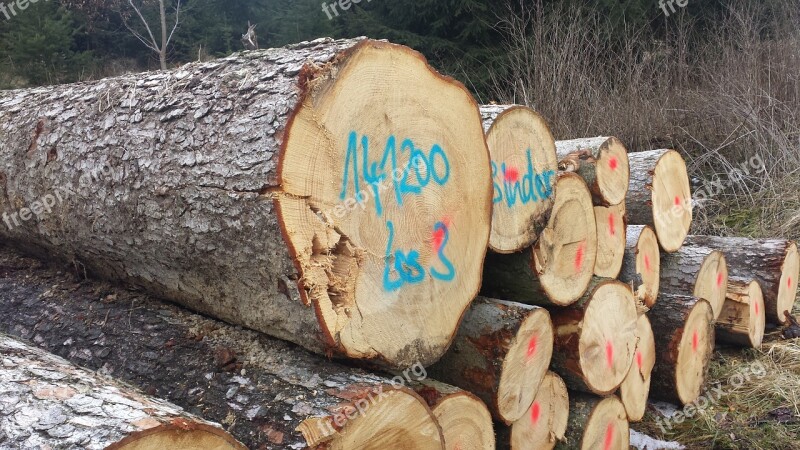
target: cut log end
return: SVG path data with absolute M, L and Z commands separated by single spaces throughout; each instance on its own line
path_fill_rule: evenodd
M 499 253 L 511 253 L 532 246 L 547 221 L 547 217 L 553 205 L 553 191 L 556 179 L 557 165 L 554 139 L 545 120 L 529 107 L 513 106 L 505 109 L 494 119 L 486 135 L 486 141 L 490 152 L 494 193 L 494 204 L 489 245 L 492 250 Z M 493 106 L 481 110 L 485 121 L 497 107 Z
M 220 429 L 201 424 L 185 422 L 176 422 L 176 424 L 163 425 L 130 435 L 119 442 L 106 447 L 106 450 L 148 450 L 181 449 L 235 450 L 245 450 L 243 446 L 224 433 Z
M 383 42 L 364 41 L 342 56 L 336 67 L 309 69 L 300 104 L 287 127 L 279 174 L 282 192 L 275 194 L 281 225 L 301 275 L 299 281 L 304 302 L 314 306 L 330 345 L 348 357 L 381 359 L 400 369 L 416 363 L 429 364 L 438 359 L 448 346 L 462 314 L 477 293 L 489 237 L 492 195 L 489 158 L 477 106 L 463 85 L 435 73 L 421 55 L 406 48 Z M 375 92 L 387 93 L 377 102 Z
M 660 279 L 661 267 L 659 246 L 655 232 L 650 226 L 629 226 L 627 230 L 627 240 L 625 254 L 623 261 L 623 267 L 620 273 L 620 280 L 630 285 L 633 289 L 638 303 L 642 309 L 648 310 L 656 304 L 660 287 Z
M 592 412 L 584 430 L 581 446 L 581 450 L 593 450 L 597 449 L 610 450 L 628 450 L 630 445 L 629 424 L 624 407 L 620 400 L 615 397 L 609 397 L 599 402 Z
M 797 296 L 799 277 L 800 279 L 800 255 L 796 244 L 792 241 L 787 248 L 785 257 L 781 269 L 780 285 L 777 296 L 777 317 L 780 318 L 780 323 L 787 323 L 785 313 L 792 313 Z
M 597 233 L 591 196 L 585 182 L 576 174 L 561 174 L 558 179 L 556 186 L 557 193 L 553 210 L 547 227 L 543 232 L 535 247 L 533 257 L 535 270 L 538 274 L 542 289 L 553 304 L 566 307 L 578 300 L 585 292 L 592 278 L 597 255 Z
M 311 448 L 324 444 L 328 450 L 347 450 L 355 448 L 375 449 L 388 448 L 401 448 L 433 450 L 444 450 L 442 430 L 432 412 L 423 399 L 414 392 L 406 388 L 388 388 L 381 392 L 382 397 L 358 400 L 343 409 L 343 413 L 348 419 L 343 424 L 335 423 L 333 418 L 329 417 L 307 419 L 297 428 Z
M 692 309 L 685 324 L 679 346 L 676 369 L 676 387 L 678 396 L 682 404 L 689 404 L 696 400 L 700 395 L 705 382 L 708 371 L 708 366 L 714 347 L 714 337 L 713 312 L 709 303 L 705 301 L 698 301 Z
M 730 279 L 727 284 L 727 295 L 721 313 L 716 322 L 716 341 L 760 349 L 764 336 L 766 319 L 766 310 L 762 290 L 758 282 L 735 279 Z
M 607 278 L 617 278 L 621 272 L 626 244 L 626 224 L 624 203 L 615 206 L 607 207 L 598 206 L 594 208 L 597 228 L 597 254 L 594 275 Z
M 636 341 L 636 324 L 638 316 L 633 295 L 629 287 L 619 282 L 608 282 L 600 285 L 594 292 L 584 314 L 579 344 L 580 364 L 587 387 L 593 392 L 602 395 L 608 394 L 616 390 L 627 374 L 634 357 Z
M 624 201 L 629 187 L 630 170 L 627 150 L 620 140 L 614 137 L 601 137 L 599 138 L 577 139 L 557 142 L 557 151 L 559 158 L 559 165 L 562 170 L 577 172 L 586 180 L 592 192 L 594 204 L 605 206 L 618 205 Z
M 650 322 L 646 315 L 641 315 L 638 320 L 636 330 L 638 341 L 634 358 L 631 368 L 620 387 L 620 398 L 625 407 L 629 422 L 638 422 L 643 419 L 646 409 L 650 388 L 652 371 L 655 364 L 656 357 L 655 340 Z
M 498 410 L 501 416 L 507 423 L 511 423 L 523 415 L 535 398 L 539 384 L 547 372 L 551 360 L 553 349 L 553 327 L 550 315 L 545 309 L 537 308 L 531 312 L 521 325 L 512 345 L 502 365 L 502 371 L 498 387 L 497 402 Z
M 569 416 L 569 396 L 567 388 L 562 379 L 552 372 L 548 372 L 545 376 L 530 407 L 522 417 L 512 424 L 510 441 L 512 450 L 549 450 L 554 448 L 557 443 L 564 440 Z
M 478 398 L 466 392 L 462 392 L 447 396 L 437 402 L 433 407 L 433 413 L 442 429 L 446 450 L 463 450 L 467 449 L 484 450 L 495 450 L 495 443 L 492 418 L 490 413 L 485 404 Z
M 698 298 L 702 298 L 706 300 L 710 303 L 713 313 L 714 321 L 718 318 L 722 311 L 726 296 L 728 281 L 728 269 L 726 259 L 722 252 L 714 250 L 705 258 L 696 276 L 693 295 Z

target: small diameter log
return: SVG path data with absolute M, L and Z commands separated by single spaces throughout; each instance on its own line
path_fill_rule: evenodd
M 786 240 L 774 239 L 757 240 L 745 238 L 733 238 L 698 236 L 690 236 L 687 242 L 693 245 L 705 246 L 717 249 L 725 253 L 731 275 L 744 279 L 751 279 L 758 282 L 762 289 L 766 311 L 766 322 L 780 324 L 787 324 L 785 312 L 791 313 L 795 303 L 800 275 L 800 256 L 795 242 Z
M 630 153 L 630 184 L 626 199 L 628 223 L 632 225 L 651 225 L 655 231 L 662 249 L 669 253 L 676 251 L 682 246 L 691 226 L 692 217 L 691 191 L 685 161 L 679 153 L 673 150 L 654 150 L 650 151 Z
M 765 306 L 761 288 L 757 281 L 730 278 L 727 285 L 727 295 L 721 313 L 716 322 L 716 341 L 759 349 L 763 340 L 765 329 Z
M 484 401 L 496 419 L 509 424 L 519 419 L 531 405 L 543 378 L 550 364 L 553 351 L 553 328 L 548 311 L 538 307 L 478 297 L 466 314 L 452 347 L 439 362 L 428 369 L 432 378 L 454 385 L 471 392 Z
M 640 422 L 643 418 L 645 413 L 650 390 L 652 372 L 656 359 L 655 340 L 650 322 L 646 315 L 641 315 L 637 321 L 636 333 L 638 338 L 634 360 L 629 372 L 620 386 L 620 398 L 626 410 L 629 422 Z
M 552 450 L 557 443 L 564 440 L 568 422 L 570 405 L 568 390 L 562 379 L 552 372 L 548 372 L 545 376 L 534 400 L 531 406 L 524 416 L 509 427 L 505 427 L 498 436 L 498 447 L 514 450 Z
M 420 54 L 405 47 L 379 41 L 321 39 L 285 47 L 235 54 L 219 60 L 187 64 L 174 70 L 133 74 L 78 84 L 0 92 L 0 216 L 7 211 L 8 222 L 0 223 L 0 238 L 49 257 L 61 257 L 100 277 L 129 284 L 208 315 L 296 343 L 320 354 L 367 360 L 400 370 L 417 362 L 433 364 L 447 349 L 463 314 L 478 291 L 490 231 L 492 189 L 489 158 L 477 105 L 463 85 L 434 71 Z
M 391 379 L 334 363 L 283 341 L 216 321 L 129 291 L 90 281 L 45 268 L 37 262 L 0 250 L 0 332 L 24 338 L 75 363 L 93 370 L 100 370 L 143 391 L 172 402 L 192 413 L 225 425 L 227 431 L 249 448 L 271 450 L 314 447 L 325 443 L 327 449 L 354 449 L 369 443 L 376 448 L 444 449 L 441 430 L 424 400 L 405 385 L 426 375 L 421 363 L 406 368 L 401 376 Z
M 597 230 L 597 254 L 594 272 L 594 276 L 609 278 L 617 278 L 621 272 L 626 245 L 626 229 L 625 206 L 624 203 L 608 207 L 598 206 L 594 207 Z
M 178 406 L 146 396 L 128 387 L 76 366 L 63 359 L 0 333 L 0 436 L 0 447 L 5 448 L 69 448 L 123 450 L 162 449 L 181 449 L 246 450 L 244 446 L 233 438 L 218 425 L 201 419 L 184 411 Z
M 715 320 L 719 317 L 724 305 L 729 271 L 725 255 L 719 250 L 709 247 L 687 244 L 674 253 L 663 255 L 661 259 L 661 275 L 660 290 L 664 293 L 701 298 L 707 300 L 711 305 Z
M 714 322 L 712 308 L 708 301 L 688 296 L 681 296 L 662 293 L 658 302 L 648 314 L 656 341 L 656 361 L 651 380 L 651 397 L 684 405 L 694 402 L 700 395 L 708 374 L 708 370 L 714 347 Z
M 630 440 L 629 424 L 623 403 L 616 397 L 599 398 L 584 394 L 570 393 L 570 415 L 565 440 L 556 446 L 556 449 L 571 450 L 629 450 Z
M 520 251 L 532 246 L 546 225 L 553 205 L 553 195 L 557 170 L 557 163 L 554 138 L 545 120 L 533 110 L 524 106 L 504 105 L 490 105 L 480 107 L 490 155 L 494 190 L 492 224 L 489 246 L 491 250 L 500 253 L 511 253 Z
M 472 394 L 455 387 L 432 380 L 422 380 L 417 383 L 411 384 L 415 391 L 427 402 L 443 431 L 445 450 L 462 450 L 466 449 L 483 450 L 495 450 L 495 437 L 491 415 L 485 404 L 478 398 Z
M 552 370 L 560 375 L 570 388 L 602 395 L 611 394 L 618 388 L 627 374 L 633 361 L 636 344 L 636 324 L 638 316 L 634 298 L 630 287 L 618 281 L 596 280 L 585 296 L 574 305 L 564 308 L 551 310 L 555 336 L 552 366 Z
M 484 268 L 482 294 L 489 297 L 501 298 L 529 304 L 567 306 L 578 300 L 585 292 L 593 275 L 597 250 L 597 234 L 594 211 L 589 192 L 584 181 L 578 175 L 566 173 L 559 175 L 555 189 L 556 194 L 554 206 L 547 225 L 533 249 L 507 255 L 488 252 Z
M 624 202 L 629 186 L 630 173 L 627 150 L 620 140 L 614 137 L 596 137 L 562 141 L 556 141 L 556 151 L 559 161 L 559 170 L 578 173 L 586 182 L 592 194 L 594 204 L 600 206 L 613 206 Z
M 660 287 L 660 251 L 656 235 L 651 226 L 627 226 L 627 232 L 626 247 L 619 279 L 632 287 L 638 304 L 644 310 L 649 310 L 656 303 Z

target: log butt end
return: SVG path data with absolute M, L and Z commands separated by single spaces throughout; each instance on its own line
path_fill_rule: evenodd
M 511 449 L 535 449 L 550 450 L 554 448 L 557 443 L 564 440 L 569 416 L 569 396 L 567 388 L 562 379 L 552 372 L 548 372 L 545 376 L 530 407 L 522 417 L 511 425 Z
M 625 203 L 609 207 L 598 206 L 594 208 L 597 228 L 597 254 L 594 272 L 595 276 L 614 279 L 618 277 L 622 267 L 626 243 Z
M 642 283 L 637 290 L 636 294 L 639 301 L 647 308 L 651 308 L 656 304 L 660 287 L 660 251 L 657 237 L 654 230 L 648 226 L 644 226 L 640 234 L 639 239 L 636 244 L 636 273 L 640 274 Z
M 680 402 L 684 405 L 692 403 L 699 398 L 707 377 L 709 364 L 714 348 L 714 321 L 712 307 L 706 300 L 698 300 L 692 308 L 684 325 L 678 350 L 677 361 L 675 368 L 676 393 Z
M 651 196 L 653 215 L 653 221 L 660 245 L 665 252 L 670 253 L 679 250 L 688 235 L 692 220 L 691 191 L 687 169 L 684 159 L 679 153 L 673 150 L 668 150 L 660 157 L 656 165 L 652 180 L 652 191 Z
M 704 259 L 696 276 L 693 294 L 695 297 L 707 300 L 712 308 L 714 320 L 718 319 L 723 309 L 727 291 L 729 273 L 725 256 L 721 251 L 714 250 Z
M 183 421 L 168 425 L 163 425 L 133 434 L 118 442 L 107 447 L 107 450 L 148 450 L 181 449 L 228 450 L 246 450 L 246 447 L 218 428 L 202 424 Z
M 466 392 L 461 392 L 444 398 L 433 407 L 433 412 L 443 431 L 445 446 L 446 450 L 472 449 L 479 450 L 495 450 L 495 438 L 491 414 L 485 404 L 478 398 Z
M 730 279 L 727 286 L 727 296 L 720 315 L 716 323 L 716 341 L 760 349 L 762 344 L 765 332 L 766 316 L 766 311 L 763 293 L 760 284 L 756 281 L 746 281 L 739 279 Z
M 615 397 L 608 397 L 599 402 L 592 411 L 585 427 L 581 444 L 581 450 L 593 450 L 597 449 L 612 450 L 628 450 L 630 446 L 630 439 L 629 424 L 624 406 L 620 400 Z
M 630 176 L 629 160 L 627 149 L 623 143 L 616 137 L 611 137 L 600 147 L 599 156 L 596 162 L 596 180 L 599 196 L 605 205 L 617 205 L 623 203 L 629 188 Z
M 777 301 L 777 316 L 781 324 L 788 323 L 784 312 L 792 313 L 797 296 L 798 284 L 800 276 L 800 255 L 796 243 L 791 242 L 787 248 L 785 258 L 781 268 L 782 272 L 780 280 L 780 286 L 778 290 Z
M 634 360 L 629 372 L 620 387 L 620 398 L 626 410 L 629 422 L 638 422 L 643 419 L 646 409 L 650 388 L 652 371 L 655 365 L 656 353 L 654 336 L 650 322 L 646 315 L 641 315 L 637 321 L 636 329 L 638 340 Z

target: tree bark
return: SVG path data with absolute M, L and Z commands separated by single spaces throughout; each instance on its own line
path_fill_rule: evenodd
M 443 431 L 445 450 L 457 450 L 467 448 L 479 450 L 495 450 L 495 437 L 491 414 L 485 404 L 477 397 L 470 393 L 449 385 L 432 380 L 423 380 L 412 385 L 418 394 L 427 402 Z
M 536 398 L 524 416 L 510 426 L 501 426 L 498 432 L 498 448 L 516 450 L 552 450 L 558 442 L 564 440 L 569 416 L 569 396 L 567 388 L 563 381 L 554 372 L 547 372 L 537 392 Z
M 513 105 L 490 105 L 480 107 L 490 155 L 494 190 L 492 228 L 489 244 L 491 251 L 507 254 L 520 251 L 533 245 L 546 224 L 553 206 L 553 196 L 557 167 L 554 138 L 545 120 L 531 108 Z
M 59 255 L 106 279 L 125 281 L 194 310 L 296 343 L 318 353 L 371 360 L 396 368 L 435 362 L 448 347 L 461 316 L 478 290 L 490 227 L 491 201 L 490 165 L 476 104 L 461 84 L 437 75 L 417 52 L 385 42 L 323 39 L 282 48 L 243 53 L 212 62 L 188 64 L 174 71 L 123 76 L 95 82 L 41 89 L 5 91 L 0 97 L 0 211 L 6 211 L 0 237 L 48 256 Z M 393 92 L 384 101 L 363 95 L 367 83 L 371 92 Z M 425 128 L 416 118 L 419 111 L 426 111 Z
M 685 162 L 679 153 L 673 150 L 654 150 L 650 151 L 630 153 L 630 186 L 625 198 L 629 225 L 647 225 L 652 226 L 657 235 L 662 249 L 668 253 L 675 252 L 682 246 L 691 225 L 692 218 L 690 185 Z
M 716 321 L 722 311 L 725 298 L 729 271 L 725 255 L 720 251 L 712 247 L 687 244 L 674 253 L 663 255 L 661 261 L 661 277 L 660 288 L 661 292 L 683 296 L 692 296 L 709 301 Z
M 727 284 L 727 295 L 720 315 L 716 324 L 716 341 L 735 345 L 760 349 L 765 331 L 765 308 L 762 291 L 758 282 L 746 279 L 730 278 Z
M 595 218 L 590 195 L 584 181 L 576 174 L 561 174 L 557 181 L 555 203 L 546 228 L 533 248 L 509 255 L 503 255 L 490 252 L 486 257 L 481 295 L 529 304 L 567 306 L 575 302 L 585 293 L 593 274 L 596 259 L 597 241 Z
M 0 331 L 26 339 L 77 364 L 115 377 L 148 393 L 174 402 L 192 413 L 222 423 L 230 433 L 251 449 L 305 448 L 326 440 L 330 448 L 347 448 L 353 435 L 378 445 L 391 443 L 442 449 L 440 430 L 426 404 L 405 385 L 426 375 L 422 365 L 406 368 L 403 375 L 392 380 L 330 362 L 282 341 L 209 319 L 137 294 L 97 282 L 75 281 L 75 277 L 42 266 L 39 262 L 1 251 L 0 260 Z M 390 418 L 389 422 L 369 424 L 375 416 Z
M 629 423 L 627 419 L 624 407 L 618 398 L 613 396 L 604 398 L 600 398 L 584 394 L 570 393 L 570 416 L 564 441 L 557 445 L 555 449 L 564 450 L 593 450 L 597 449 L 616 450 L 628 450 L 630 445 Z
M 627 226 L 626 246 L 619 280 L 631 286 L 641 311 L 646 311 L 653 307 L 657 301 L 660 285 L 660 252 L 656 234 L 650 226 Z
M 592 194 L 594 205 L 599 206 L 615 206 L 624 202 L 629 186 L 630 176 L 628 156 L 626 147 L 620 140 L 614 137 L 597 137 L 560 141 L 556 141 L 556 152 L 558 157 L 560 170 L 577 173 L 585 180 Z
M 0 393 L 0 441 L 4 448 L 72 448 L 95 449 L 178 448 L 214 449 L 245 450 L 244 446 L 215 424 L 187 413 L 177 406 L 144 395 L 132 389 L 75 366 L 63 359 L 0 333 Z
M 607 396 L 612 393 L 619 387 L 628 372 L 634 357 L 636 342 L 636 322 L 638 316 L 633 295 L 629 287 L 617 281 L 595 279 L 587 293 L 575 304 L 570 307 L 550 310 L 555 332 L 554 348 L 551 368 L 563 378 L 569 388 Z
M 547 311 L 538 307 L 478 297 L 466 314 L 452 347 L 438 363 L 430 367 L 429 371 L 433 378 L 458 386 L 475 394 L 485 402 L 496 419 L 509 424 L 519 419 L 527 411 L 550 364 L 553 348 L 553 326 Z
M 707 246 L 721 251 L 725 254 L 730 274 L 735 277 L 755 280 L 761 286 L 765 304 L 767 323 L 786 324 L 785 311 L 792 312 L 797 294 L 797 284 L 800 279 L 800 259 L 795 242 L 786 240 L 774 239 L 757 240 L 745 238 L 734 238 L 699 236 L 690 236 L 686 241 L 691 245 Z
M 714 347 L 714 325 L 713 314 L 710 304 L 705 300 L 693 297 L 668 294 L 661 294 L 659 301 L 648 314 L 656 341 L 656 361 L 651 380 L 651 397 L 684 405 L 694 402 L 700 395 L 708 374 L 708 370 Z

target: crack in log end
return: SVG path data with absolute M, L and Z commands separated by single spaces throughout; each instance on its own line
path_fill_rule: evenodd
M 34 151 L 35 151 L 38 145 L 38 140 L 45 127 L 45 123 L 46 123 L 45 119 L 39 119 L 37 123 L 28 148 L 27 153 L 28 155 Z

